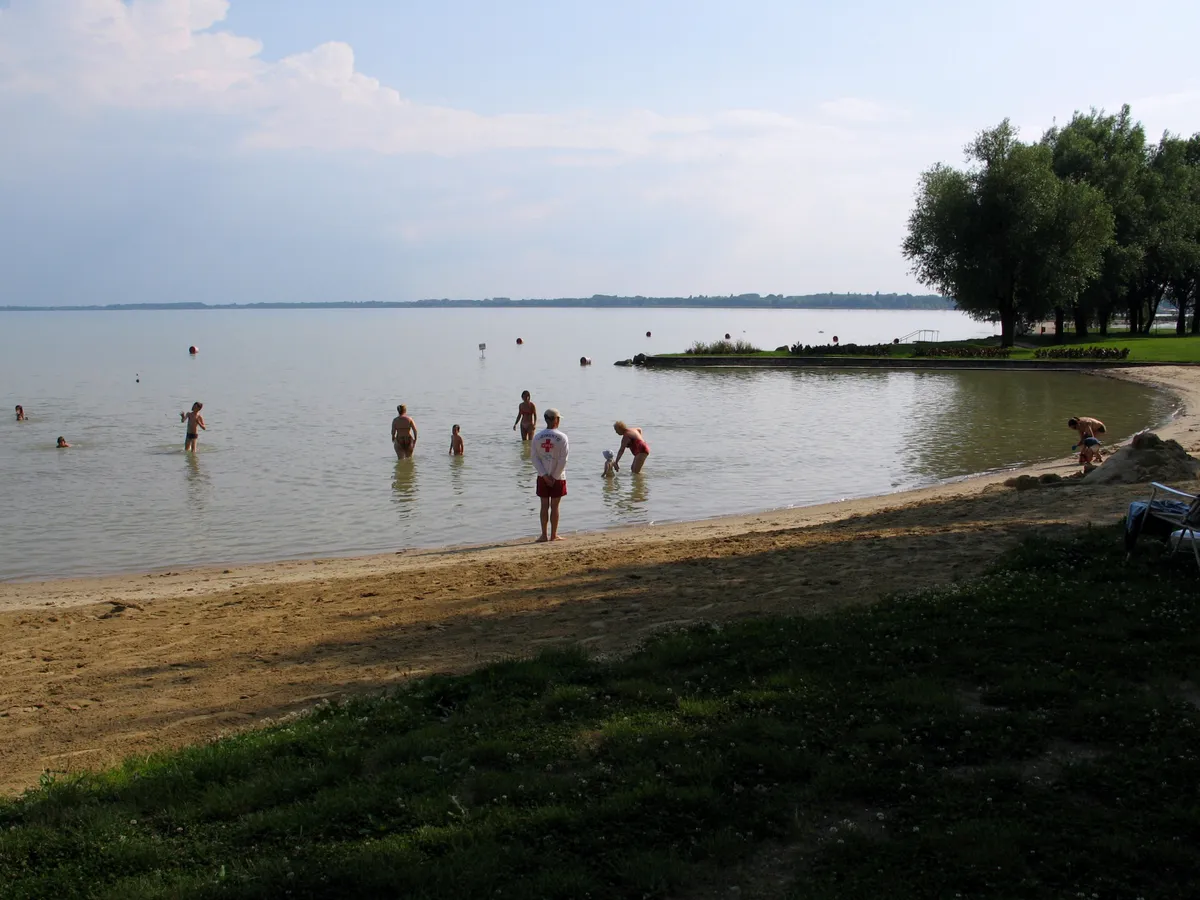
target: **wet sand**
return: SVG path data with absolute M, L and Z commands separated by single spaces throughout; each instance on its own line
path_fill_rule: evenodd
M 109 765 L 132 753 L 145 753 L 211 738 L 337 696 L 378 689 L 420 674 L 455 671 L 554 645 L 577 644 L 599 653 L 625 652 L 659 629 L 766 614 L 812 614 L 977 575 L 1003 550 L 1033 531 L 1067 525 L 1115 522 L 1146 486 L 1086 487 L 1078 484 L 1019 492 L 1001 486 L 1011 471 L 900 494 L 731 518 L 585 534 L 548 546 L 527 542 L 365 557 L 0 585 L 0 789 L 11 794 L 37 782 L 38 774 Z M 1180 398 L 1181 414 L 1158 433 L 1200 450 L 1200 368 L 1165 366 L 1125 370 L 1118 375 L 1168 388 Z M 1078 470 L 1068 459 L 1025 468 L 1019 473 L 1068 475 Z

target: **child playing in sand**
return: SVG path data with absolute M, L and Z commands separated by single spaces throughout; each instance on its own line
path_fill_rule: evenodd
M 461 456 L 464 455 L 464 442 L 460 432 L 460 426 L 456 424 L 452 426 L 452 434 L 450 444 L 449 455 Z

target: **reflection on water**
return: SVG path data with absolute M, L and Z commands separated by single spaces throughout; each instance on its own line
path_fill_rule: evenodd
M 413 515 L 417 492 L 415 456 L 395 462 L 392 483 L 392 497 L 393 501 L 401 512 L 401 518 L 408 518 Z
M 1097 379 L 1023 372 L 968 371 L 964 372 L 913 372 L 895 378 L 892 400 L 897 408 L 909 411 L 902 421 L 897 444 L 912 471 L 932 479 L 966 475 L 1001 468 L 1021 459 L 1044 459 L 1070 455 L 1075 433 L 1066 427 L 1068 417 L 1095 414 L 1104 420 L 1113 438 L 1129 435 L 1146 424 L 1145 390 L 1136 384 L 1106 379 L 1102 404 L 1095 391 Z
M 202 508 L 207 497 L 210 484 L 210 477 L 202 468 L 197 453 L 185 453 L 187 490 L 189 502 Z
M 621 524 L 644 524 L 652 521 L 647 506 L 650 494 L 649 487 L 650 482 L 646 472 L 635 474 L 623 473 L 602 479 L 603 483 L 603 501 L 615 521 Z
M 458 456 L 451 455 L 449 458 L 450 468 L 450 478 L 451 490 L 456 497 L 460 497 L 465 494 L 465 490 L 463 480 L 463 472 L 465 464 L 466 455 Z

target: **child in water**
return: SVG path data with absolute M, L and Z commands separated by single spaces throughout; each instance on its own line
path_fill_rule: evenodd
M 71 445 L 67 442 L 63 436 L 58 436 L 56 447 L 61 449 L 62 448 L 69 448 Z
M 603 474 L 606 478 L 614 476 L 618 467 L 615 461 L 615 456 L 612 450 L 603 450 L 603 456 L 605 460 Z
M 452 432 L 450 444 L 449 455 L 460 456 L 464 455 L 464 442 L 460 432 L 460 426 L 456 424 L 452 426 Z

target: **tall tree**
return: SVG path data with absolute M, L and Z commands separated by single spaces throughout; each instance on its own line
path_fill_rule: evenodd
M 955 299 L 956 306 L 977 318 L 1001 323 L 1002 346 L 1012 346 L 1019 327 L 1044 317 L 1059 302 L 1074 302 L 1081 289 L 1097 275 L 1113 230 L 1112 213 L 1099 191 L 1083 182 L 1057 177 L 1052 167 L 1053 157 L 1050 146 L 1022 144 L 1007 119 L 997 127 L 983 132 L 964 150 L 969 164 L 965 171 L 939 164 L 922 175 L 902 250 L 920 281 Z
M 1104 335 L 1112 312 L 1124 305 L 1145 252 L 1146 236 L 1144 181 L 1148 160 L 1144 128 L 1132 118 L 1129 105 L 1125 105 L 1115 116 L 1093 109 L 1087 114 L 1076 112 L 1067 126 L 1051 128 L 1043 137 L 1043 143 L 1052 149 L 1054 170 L 1062 178 L 1086 182 L 1101 191 L 1113 212 L 1115 237 L 1105 250 L 1100 271 L 1083 289 L 1073 310 L 1077 335 L 1086 336 L 1089 324 L 1095 321 Z

